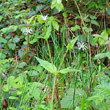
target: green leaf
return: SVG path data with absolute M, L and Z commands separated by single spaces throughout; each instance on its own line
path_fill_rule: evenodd
M 52 21 L 52 24 L 55 30 L 56 28 L 57 32 L 59 30 L 59 26 L 57 22 L 56 21 Z
M 92 32 L 93 31 L 92 28 L 83 27 L 83 30 L 86 32 Z
M 68 46 L 67 44 L 67 49 L 70 50 L 72 49 L 78 39 L 78 37 L 75 38 L 69 42 Z
M 7 80 L 7 84 L 9 85 L 13 85 L 15 77 L 14 76 L 10 76 Z
M 63 0 L 57 0 L 57 2 L 59 5 L 62 1 Z
M 11 25 L 11 26 L 1 29 L 2 33 L 6 33 L 13 32 L 17 30 L 18 26 L 14 25 Z
M 0 60 L 7 58 L 6 57 L 6 55 L 2 53 L 0 53 Z
M 80 26 L 79 25 L 75 25 L 75 27 L 71 27 L 71 30 L 74 31 L 75 31 L 79 29 L 80 31 Z
M 4 17 L 2 16 L 0 16 L 0 23 L 1 21 Z
M 38 75 L 37 71 L 33 70 L 31 71 L 29 71 L 28 74 L 30 76 L 38 76 Z
M 87 38 L 85 34 L 80 34 L 82 35 L 77 35 L 79 36 L 78 40 L 81 42 L 86 42 L 87 40 Z
M 81 71 L 76 69 L 70 68 L 66 68 L 61 70 L 58 72 L 64 74 L 66 73 L 71 72 L 81 72 Z
M 19 62 L 18 68 L 24 68 L 25 65 L 26 67 L 26 63 L 25 62 L 21 62 L 20 64 Z
M 8 86 L 7 84 L 3 86 L 3 91 L 8 92 L 10 90 L 11 86 Z
M 96 60 L 97 59 L 101 59 L 106 57 L 106 53 L 102 53 L 95 55 L 94 59 Z
M 14 100 L 18 100 L 18 97 L 13 96 L 9 96 L 9 99 Z
M 75 109 L 76 110 L 81 110 L 81 108 L 77 106 Z
M 3 90 L 5 91 L 9 91 L 12 86 L 13 86 L 15 78 L 14 76 L 10 76 L 7 80 L 7 84 L 3 86 Z
M 55 74 L 56 76 L 57 68 L 55 66 L 47 61 L 41 59 L 37 57 L 36 58 L 42 67 L 46 69 L 48 71 Z
M 69 90 L 68 88 L 67 94 L 61 101 L 61 108 L 72 109 L 73 109 L 73 98 L 74 92 L 74 88 L 70 88 Z M 74 107 L 75 107 L 80 103 L 81 99 L 83 96 L 84 94 L 86 97 L 85 91 L 81 90 L 83 89 L 77 88 L 76 88 L 75 92 L 76 90 L 75 94 Z
M 64 7 L 61 1 L 63 0 L 52 0 L 51 9 L 52 9 L 56 7 L 57 10 L 60 11 L 63 9 L 64 9 Z
M 7 40 L 2 37 L 0 37 L 0 43 L 5 43 L 3 44 L 7 43 Z
M 98 94 L 94 95 L 88 98 L 88 101 L 94 101 L 96 105 L 100 104 L 104 99 L 104 98 L 101 94 Z
M 110 60 L 110 52 L 106 52 L 106 58 L 107 56 Z
M 100 27 L 99 23 L 95 20 L 91 20 L 91 24 L 93 24 L 99 27 Z
M 110 6 L 107 10 L 107 14 L 110 15 Z
M 94 46 L 96 45 L 96 43 L 93 38 L 93 36 L 89 34 L 89 36 L 88 34 L 89 40 L 91 45 Z
M 16 43 L 20 41 L 20 37 L 19 39 L 18 36 L 15 36 L 13 40 L 14 43 Z
M 92 15 L 90 15 L 90 17 L 93 21 L 93 19 L 97 19 L 97 17 Z
M 18 51 L 18 55 L 21 59 L 24 55 L 24 53 L 22 49 L 21 49 L 19 50 Z
M 64 11 L 63 15 L 66 19 L 68 16 L 69 15 L 65 12 Z
M 16 46 L 16 44 L 12 43 L 8 43 L 9 48 L 13 50 L 15 50 Z
M 46 28 L 45 39 L 48 39 L 50 37 L 52 29 L 51 25 L 48 25 L 50 26 Z
M 108 33 L 105 31 L 104 30 L 101 34 L 101 36 L 105 39 L 103 40 L 108 40 Z

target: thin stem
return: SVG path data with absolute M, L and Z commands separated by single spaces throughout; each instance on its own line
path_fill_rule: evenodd
M 90 67 L 92 65 L 91 52 L 90 41 L 89 43 L 88 33 L 83 30 L 84 33 L 86 34 L 88 42 L 89 50 L 90 62 Z M 78 5 L 76 1 L 77 0 L 74 0 L 75 3 L 79 13 L 81 18 L 81 23 L 82 23 L 85 28 L 86 26 L 84 22 L 83 17 L 80 10 Z
M 2 73 L 0 71 L 0 97 L 1 97 L 2 92 L 1 85 L 1 81 L 2 77 L 1 79 L 2 75 L 1 76 Z M 2 105 L 1 104 L 2 100 L 1 99 L 3 98 L 0 98 L 0 107 L 0 109 Z
M 63 63 L 65 57 L 68 51 L 67 49 L 65 53 L 66 54 L 64 54 L 61 62 L 58 70 L 60 70 L 61 67 Z
M 51 104 L 51 109 L 49 110 L 53 110 L 53 102 L 55 89 L 55 84 L 57 76 L 58 75 L 55 75 L 53 85 L 52 95 Z
M 52 65 L 53 63 L 52 56 L 51 55 L 50 48 L 47 38 L 46 40 L 47 44 L 49 53 L 49 55 Z
M 29 51 L 29 32 L 27 35 L 27 54 Z

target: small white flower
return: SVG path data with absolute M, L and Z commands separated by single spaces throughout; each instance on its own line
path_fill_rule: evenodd
M 44 21 L 47 20 L 48 16 L 47 15 L 43 16 L 42 14 L 42 18 Z
M 31 29 L 28 27 L 23 30 L 21 31 L 26 35 L 28 35 L 28 33 L 31 34 L 32 33 L 32 29 Z
M 85 43 L 81 41 L 82 42 L 77 42 L 78 49 L 83 51 L 87 49 L 87 43 Z

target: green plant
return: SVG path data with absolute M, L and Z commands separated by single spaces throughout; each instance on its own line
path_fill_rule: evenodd
M 94 95 L 87 99 L 90 101 L 93 101 L 95 103 L 96 109 L 103 110 L 101 109 L 105 110 L 110 108 L 109 104 L 110 106 L 109 102 L 110 98 L 110 90 L 109 92 L 110 89 L 108 85 L 107 83 L 107 85 L 105 84 L 103 85 L 97 85 L 95 89 Z
M 40 87 L 43 85 L 39 82 L 27 82 L 26 79 L 27 81 L 25 74 L 23 74 L 19 75 L 16 79 L 14 76 L 10 76 L 7 80 L 7 84 L 3 86 L 3 90 L 4 92 L 9 94 L 9 95 L 8 99 L 10 103 L 8 104 L 10 104 L 9 109 L 13 109 L 12 108 L 14 109 L 14 104 L 13 102 L 18 102 L 19 100 L 19 103 L 15 106 L 18 108 L 26 108 L 27 104 L 26 106 L 26 103 L 34 103 L 34 100 L 38 101 L 38 100 L 40 96 L 41 92 Z M 40 104 L 35 106 L 35 108 L 38 108 L 39 105 L 39 109 L 41 106 L 41 108 L 44 107 L 43 102 L 43 101 L 42 99 L 41 103 L 38 103 Z M 30 108 L 28 105 L 28 109 Z M 42 97 L 44 98 L 46 96 Z M 29 101 L 32 100 L 32 102 Z M 34 108 L 34 106 L 31 107 Z M 11 101 L 12 100 L 14 101 Z M 11 104 L 12 103 L 12 106 Z

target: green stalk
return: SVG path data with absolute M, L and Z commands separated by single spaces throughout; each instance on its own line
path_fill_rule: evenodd
M 60 70 L 61 67 L 63 63 L 64 59 L 65 58 L 68 51 L 67 49 L 65 53 L 66 54 L 64 54 L 61 62 L 58 70 Z
M 51 99 L 51 103 L 50 110 L 53 110 L 53 103 L 54 97 L 55 87 L 55 83 L 57 78 L 57 74 L 59 73 L 56 73 L 54 77 L 53 84 L 52 95 Z M 53 62 L 51 54 L 49 45 L 48 40 L 47 38 L 46 40 L 47 44 L 49 53 L 49 55 L 52 65 L 53 63 Z M 64 54 L 61 62 L 58 70 L 60 69 L 63 63 L 65 57 L 68 51 L 68 49 L 65 54 Z
M 27 53 L 29 53 L 29 32 L 27 35 Z
M 55 88 L 55 84 L 57 76 L 56 74 L 54 77 L 53 87 L 51 100 L 51 108 L 50 106 L 51 109 L 49 110 L 53 110 L 53 104 L 54 96 Z
M 0 97 L 1 97 L 2 92 L 1 87 L 1 81 L 2 77 L 1 79 L 2 75 L 1 76 L 2 73 L 0 71 Z M 2 104 L 2 100 L 1 99 L 3 98 L 0 98 L 0 108 L 1 108 Z
M 53 64 L 52 55 L 51 57 L 50 47 L 47 39 L 46 38 L 47 47 L 48 45 L 49 56 L 52 64 Z
M 92 64 L 91 51 L 91 49 L 90 44 L 88 36 L 89 33 L 88 33 L 83 30 L 83 33 L 86 34 L 88 42 L 89 51 L 90 61 L 90 67 Z M 84 27 L 86 27 L 86 25 L 84 21 L 83 17 L 80 10 L 76 0 L 74 0 L 76 6 L 78 10 L 79 14 L 81 18 L 81 22 Z M 82 27 L 82 26 L 81 25 L 81 27 Z

